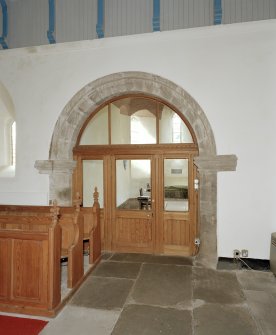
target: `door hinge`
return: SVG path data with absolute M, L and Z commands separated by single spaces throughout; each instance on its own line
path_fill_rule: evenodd
M 194 179 L 194 189 L 197 190 L 199 189 L 199 179 Z

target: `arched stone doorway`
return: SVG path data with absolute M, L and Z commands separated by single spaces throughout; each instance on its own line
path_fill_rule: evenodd
M 72 158 L 73 152 L 80 130 L 87 119 L 92 112 L 111 98 L 127 94 L 144 94 L 161 99 L 177 109 L 185 118 L 191 126 L 196 136 L 198 145 L 199 155 L 194 162 L 198 169 L 200 176 L 200 195 L 199 206 L 200 236 L 201 242 L 200 251 L 196 259 L 197 263 L 210 267 L 215 267 L 217 262 L 217 235 L 216 231 L 217 211 L 217 171 L 232 171 L 236 169 L 237 159 L 235 155 L 216 155 L 216 147 L 212 129 L 203 111 L 196 101 L 182 88 L 164 78 L 152 74 L 140 72 L 123 72 L 109 75 L 96 80 L 82 88 L 68 103 L 63 110 L 55 126 L 50 147 L 49 160 L 36 162 L 35 167 L 42 173 L 50 174 L 50 200 L 56 199 L 60 205 L 70 205 L 72 201 L 72 173 L 76 165 Z

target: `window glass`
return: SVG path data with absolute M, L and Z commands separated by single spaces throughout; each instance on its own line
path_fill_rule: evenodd
M 7 111 L 1 109 L 1 100 L 0 103 L 0 177 L 15 177 L 16 155 L 16 123 L 8 113 Z
M 127 99 L 123 99 L 119 102 L 111 103 L 111 144 L 131 144 L 130 125 L 130 119 L 131 117 L 129 112 L 124 102 Z
M 151 161 L 148 159 L 136 159 L 134 160 L 116 160 L 116 204 L 117 208 L 121 209 L 130 210 L 151 210 Z
M 14 166 L 15 166 L 16 162 L 16 122 L 13 122 L 11 128 L 11 165 Z
M 150 99 L 135 97 L 117 100 L 111 104 L 111 144 L 156 144 L 156 102 Z
M 188 159 L 164 159 L 164 211 L 189 211 L 188 188 Z
M 89 122 L 84 130 L 80 140 L 80 145 L 105 145 L 109 144 L 109 135 L 112 144 L 154 144 L 158 143 L 157 136 L 157 130 L 156 123 L 159 122 L 159 143 L 163 144 L 178 143 L 193 143 L 193 138 L 187 126 L 177 113 L 167 106 L 152 99 L 137 97 L 130 97 L 114 101 L 97 112 Z M 109 116 L 110 118 L 110 136 L 109 133 Z M 157 122 L 157 111 L 159 114 Z M 110 107 L 110 114 L 107 112 Z
M 105 106 L 104 108 L 97 112 L 89 122 L 86 127 L 81 137 L 80 144 L 83 145 L 104 145 L 108 144 L 108 106 Z
M 162 143 L 194 143 L 190 132 L 188 128 L 179 115 L 167 106 L 160 104 L 160 108 L 159 129 L 159 137 L 160 135 L 159 142 Z
M 95 187 L 97 187 L 99 194 L 99 203 L 101 208 L 103 208 L 103 160 L 83 160 L 83 207 L 92 207 L 94 202 L 93 194 L 95 189 Z

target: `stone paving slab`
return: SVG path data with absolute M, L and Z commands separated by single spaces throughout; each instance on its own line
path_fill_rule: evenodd
M 250 314 L 249 310 L 245 307 L 240 307 L 231 305 L 211 304 L 204 304 L 199 307 L 194 309 L 193 313 L 194 321 L 194 335 L 260 335 L 256 327 L 256 325 Z
M 263 291 L 274 294 L 276 298 L 276 279 L 272 272 L 260 271 L 255 271 L 252 270 L 248 271 L 240 271 L 236 272 L 238 280 L 240 283 L 243 289 L 248 290 Z M 276 334 L 276 329 L 275 332 Z
M 245 300 L 242 290 L 236 276 L 235 272 L 227 271 L 218 271 L 210 269 L 195 267 L 193 267 L 193 298 L 201 300 L 205 302 L 214 303 L 237 304 L 243 303 Z
M 130 262 L 150 263 L 159 264 L 166 264 L 185 265 L 191 265 L 193 264 L 193 260 L 191 257 L 171 256 L 154 255 L 148 254 L 126 253 L 116 253 L 109 259 L 113 261 Z
M 113 253 L 111 253 L 105 252 L 101 254 L 101 260 L 108 260 L 112 257 Z
M 134 282 L 133 280 L 125 279 L 94 277 L 92 276 L 87 278 L 87 279 L 74 296 L 70 303 L 71 305 L 75 305 L 89 308 L 104 309 L 108 310 L 115 309 L 121 309 L 123 306 L 130 291 L 132 287 Z
M 92 276 L 109 277 L 113 277 L 124 278 L 133 279 L 137 278 L 141 265 L 141 263 L 135 263 L 117 262 L 113 262 L 107 261 L 99 264 L 96 268 L 92 273 Z
M 248 306 L 252 312 L 257 323 L 261 329 L 264 335 L 276 335 L 276 297 L 267 292 L 248 290 L 244 290 Z
M 176 310 L 177 309 L 155 307 L 142 305 L 128 305 L 123 311 L 118 321 L 113 330 L 112 335 L 187 335 L 192 335 L 192 320 L 190 311 Z
M 119 311 L 106 311 L 73 306 L 66 306 L 62 311 L 55 319 L 51 320 L 48 324 L 40 334 L 41 335 L 78 335 L 76 334 L 85 335 L 89 334 L 104 335 L 110 335 L 113 328 L 119 317 L 120 313 Z
M 167 306 L 182 309 L 186 309 L 191 307 L 192 292 L 191 277 L 192 268 L 188 266 L 166 265 L 156 264 L 143 264 L 138 278 L 131 293 L 129 301 L 131 303 L 135 303 L 159 306 Z

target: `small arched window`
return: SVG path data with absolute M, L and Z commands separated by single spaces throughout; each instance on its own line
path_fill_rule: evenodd
M 106 105 L 96 113 L 93 116 L 88 122 L 81 135 L 79 145 L 138 144 L 155 144 L 194 143 L 192 135 L 188 127 L 181 117 L 170 107 L 163 103 L 148 97 L 142 97 L 134 96 L 116 100 Z
M 14 177 L 15 173 L 16 155 L 16 123 L 11 117 L 8 113 L 4 113 L 2 108 L 2 112 L 0 114 L 0 177 Z
M 14 121 L 11 126 L 10 132 L 11 136 L 10 154 L 10 165 L 15 167 L 16 161 L 16 122 Z

